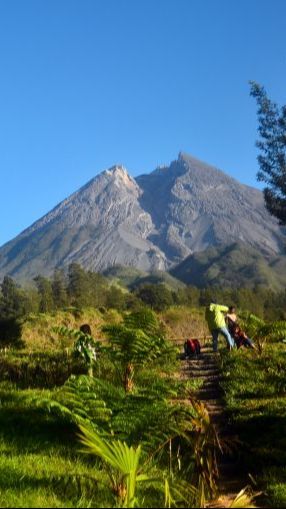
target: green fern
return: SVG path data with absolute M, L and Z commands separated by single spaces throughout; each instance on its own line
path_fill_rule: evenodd
M 127 392 L 134 390 L 134 380 L 135 370 L 146 365 L 150 366 L 158 359 L 165 357 L 169 357 L 174 354 L 174 347 L 168 344 L 159 329 L 159 326 L 152 312 L 139 313 L 134 313 L 126 316 L 122 324 L 103 327 L 103 331 L 106 335 L 109 341 L 109 353 L 114 362 L 121 365 L 123 386 Z
M 242 320 L 243 326 L 247 332 L 249 337 L 251 337 L 257 344 L 259 353 L 262 354 L 265 346 L 268 341 L 278 341 L 282 340 L 286 338 L 286 321 L 279 321 L 267 323 L 263 320 L 252 314 L 244 313 L 242 316 Z
M 90 377 L 84 376 L 75 377 L 73 375 L 64 386 L 53 393 L 50 398 L 37 398 L 36 402 L 37 406 L 44 409 L 60 418 L 76 424 L 90 423 L 94 426 L 109 430 L 112 412 L 107 406 L 105 401 L 99 397 L 96 391 L 96 385 Z
M 142 330 L 150 337 L 157 337 L 164 338 L 164 330 L 163 326 L 159 321 L 156 314 L 151 310 L 145 307 L 145 309 L 125 315 L 124 320 L 124 325 L 129 329 L 138 329 Z

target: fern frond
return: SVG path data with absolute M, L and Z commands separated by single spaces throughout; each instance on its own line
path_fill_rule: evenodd
M 96 385 L 90 377 L 84 376 L 76 377 L 72 376 L 63 387 L 51 395 L 50 399 L 41 399 L 37 398 L 36 402 L 37 406 L 45 409 L 50 413 L 76 424 L 81 424 L 85 422 L 91 422 L 94 426 L 106 428 L 111 422 L 112 412 L 104 400 L 100 398 L 96 392 Z

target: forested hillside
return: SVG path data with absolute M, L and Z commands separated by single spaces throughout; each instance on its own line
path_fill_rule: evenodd
M 193 254 L 170 271 L 172 275 L 186 284 L 196 286 L 200 288 L 212 287 L 255 288 L 270 288 L 271 290 L 278 291 L 285 288 L 286 284 L 286 255 L 276 256 L 270 255 L 266 256 L 259 250 L 240 242 L 229 245 L 222 245 L 218 247 L 212 247 L 202 252 Z

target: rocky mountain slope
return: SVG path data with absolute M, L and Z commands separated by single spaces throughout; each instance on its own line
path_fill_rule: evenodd
M 39 273 L 48 275 L 57 267 L 66 267 L 73 261 L 79 262 L 86 268 L 98 271 L 117 265 L 134 267 L 147 272 L 168 269 L 194 253 L 212 247 L 239 241 L 257 249 L 267 256 L 281 253 L 285 242 L 285 233 L 269 215 L 264 206 L 263 197 L 259 191 L 241 184 L 220 171 L 185 154 L 180 154 L 177 160 L 165 167 L 160 167 L 150 174 L 133 179 L 122 166 L 116 166 L 98 175 L 85 186 L 60 204 L 44 217 L 0 249 L 0 277 L 8 273 L 21 280 L 32 278 Z
M 169 167 L 159 169 L 149 175 L 139 177 L 137 181 L 143 191 L 141 202 L 143 208 L 151 214 L 157 231 L 152 237 L 153 242 L 164 251 L 171 262 L 178 262 L 194 252 L 202 251 L 211 246 L 223 244 L 229 244 L 240 241 L 256 248 L 265 254 L 281 252 L 285 237 L 275 221 L 269 215 L 265 208 L 263 197 L 260 191 L 241 184 L 221 171 L 197 160 L 185 154 L 180 154 L 178 160 L 173 162 Z

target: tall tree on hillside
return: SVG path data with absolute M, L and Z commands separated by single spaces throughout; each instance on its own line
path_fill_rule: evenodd
M 105 277 L 98 273 L 90 271 L 89 270 L 87 274 L 90 285 L 90 305 L 96 307 L 105 306 L 108 292 L 108 282 Z
M 156 311 L 162 311 L 170 307 L 173 303 L 173 299 L 172 292 L 163 284 L 144 284 L 136 290 L 136 296 L 146 304 Z
M 70 298 L 72 305 L 81 308 L 91 305 L 91 295 L 90 297 L 91 289 L 91 283 L 90 279 L 88 275 L 80 265 L 76 263 L 72 263 L 69 267 L 68 276 L 68 294 Z
M 21 319 L 28 310 L 27 305 L 26 293 L 20 288 L 19 288 L 11 277 L 5 276 L 0 287 L 0 339 L 1 345 L 10 345 L 21 340 L 21 332 L 22 328 L 21 323 Z
M 52 288 L 53 298 L 55 306 L 57 309 L 61 309 L 67 306 L 68 302 L 68 298 L 66 284 L 65 276 L 63 271 L 56 269 L 53 275 L 52 284 Z
M 118 287 L 114 285 L 112 285 L 109 289 L 109 290 L 106 297 L 106 304 L 107 308 L 112 308 L 120 310 L 124 310 L 126 306 L 126 300 L 125 298 L 126 294 Z
M 39 308 L 40 312 L 45 313 L 53 310 L 54 308 L 54 303 L 53 296 L 52 285 L 50 280 L 44 277 L 39 275 L 34 280 L 36 284 L 40 300 Z
M 267 208 L 272 215 L 278 218 L 282 225 L 286 225 L 286 105 L 281 107 L 269 99 L 264 88 L 255 82 L 251 82 L 251 96 L 255 98 L 258 106 L 258 120 L 259 124 L 258 131 L 261 138 L 257 141 L 257 145 L 260 150 L 260 154 L 258 158 L 260 169 L 258 173 L 258 180 L 266 183 L 264 194 Z
M 20 290 L 12 278 L 6 275 L 3 280 L 1 287 L 0 310 L 0 317 L 6 319 L 15 318 L 19 316 L 24 313 L 23 304 L 23 299 Z

